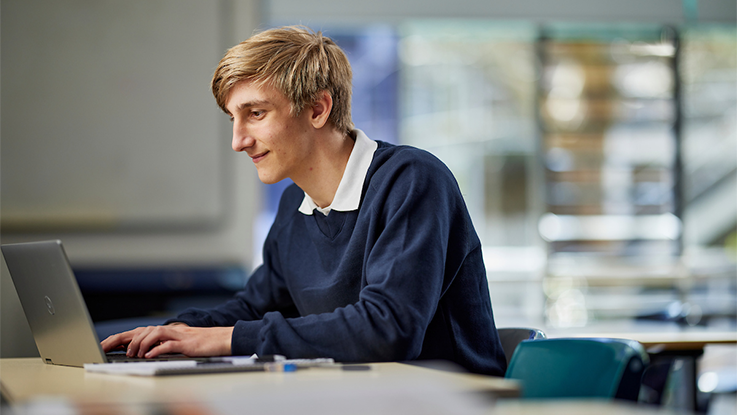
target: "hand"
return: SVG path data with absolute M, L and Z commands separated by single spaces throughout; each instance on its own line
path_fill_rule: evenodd
M 165 353 L 180 353 L 190 356 L 222 356 L 231 354 L 231 343 L 233 327 L 208 327 L 204 328 L 192 327 L 181 324 L 171 324 L 173 325 L 143 327 L 110 336 L 101 342 L 102 348 L 106 352 L 127 344 L 127 357 L 139 357 L 152 358 Z

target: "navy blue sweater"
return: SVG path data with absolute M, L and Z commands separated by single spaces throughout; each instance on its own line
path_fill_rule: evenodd
M 364 184 L 360 206 L 357 211 L 304 214 L 297 211 L 305 194 L 294 184 L 283 192 L 275 220 L 264 244 L 263 263 L 249 279 L 244 289 L 223 305 L 208 310 L 188 309 L 174 320 L 197 326 L 233 326 L 232 351 L 233 355 L 282 354 L 290 358 L 333 357 L 336 361 L 353 362 L 400 361 L 427 359 L 442 359 L 454 361 L 472 372 L 504 376 L 506 362 L 494 323 L 481 247 L 456 181 L 445 165 L 428 152 L 407 146 L 397 146 L 379 141 Z

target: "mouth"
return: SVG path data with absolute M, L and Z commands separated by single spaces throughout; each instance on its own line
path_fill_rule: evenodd
M 251 156 L 253 162 L 256 163 L 257 163 L 263 159 L 269 152 L 267 150 L 266 152 L 254 155 Z

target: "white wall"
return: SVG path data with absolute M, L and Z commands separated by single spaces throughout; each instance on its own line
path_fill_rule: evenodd
M 147 1 L 14 0 L 2 2 L 2 200 L 2 242 L 61 238 L 74 265 L 150 265 L 219 263 L 249 264 L 251 252 L 251 221 L 259 199 L 256 174 L 247 159 L 230 150 L 230 126 L 209 92 L 209 77 L 226 48 L 249 36 L 259 21 L 257 0 L 196 1 L 167 0 Z

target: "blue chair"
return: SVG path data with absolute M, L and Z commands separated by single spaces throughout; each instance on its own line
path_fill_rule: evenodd
M 556 338 L 521 342 L 514 353 L 504 377 L 521 381 L 522 385 L 521 398 L 598 398 L 637 401 L 643 372 L 649 361 L 648 355 L 640 343 L 632 340 L 605 338 Z
M 546 337 L 545 333 L 541 330 L 533 328 L 498 328 L 497 330 L 507 361 L 507 367 L 509 365 L 511 358 L 519 343 L 525 340 L 534 340 L 547 338 Z

